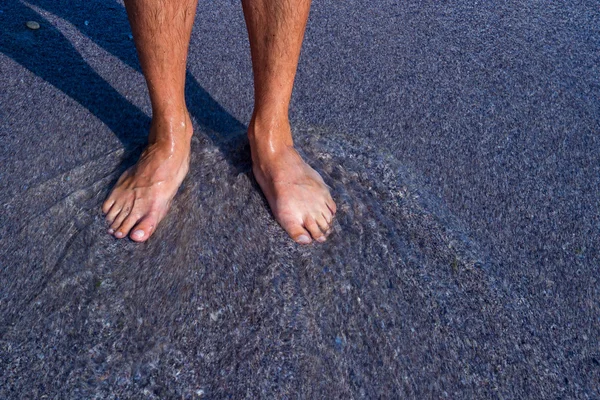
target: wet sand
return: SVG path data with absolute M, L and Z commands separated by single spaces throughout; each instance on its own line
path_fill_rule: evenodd
M 598 67 L 588 41 L 599 35 L 598 14 L 583 3 L 540 9 L 534 3 L 489 5 L 473 11 L 467 3 L 436 7 L 421 4 L 389 5 L 394 14 L 365 5 L 314 4 L 292 107 L 294 133 L 303 155 L 332 188 L 339 210 L 329 242 L 303 247 L 292 242 L 273 219 L 252 175 L 244 125 L 252 104 L 249 59 L 239 4 L 208 4 L 199 11 L 190 55 L 187 94 L 195 129 L 191 169 L 165 220 L 146 244 L 110 237 L 99 206 L 120 174 L 138 156 L 149 121 L 149 108 L 122 5 L 91 1 L 65 12 L 62 2 L 37 1 L 0 6 L 0 68 L 0 206 L 0 398 L 514 398 L 596 398 L 600 376 L 597 212 L 598 186 Z M 536 32 L 554 27 L 553 41 Z M 40 22 L 40 30 L 26 30 L 29 19 Z M 364 41 L 349 40 L 362 31 Z M 542 69 L 552 59 L 555 70 Z M 530 17 L 515 24 L 521 12 Z

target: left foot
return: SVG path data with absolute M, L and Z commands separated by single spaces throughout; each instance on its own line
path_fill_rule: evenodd
M 325 241 L 331 230 L 330 225 L 336 210 L 336 206 L 325 183 L 320 175 L 312 168 L 304 162 L 293 146 L 289 123 L 286 119 L 277 124 L 271 124 L 269 128 L 258 123 L 254 117 L 250 124 L 248 132 L 252 155 L 253 173 L 265 196 L 277 221 L 286 231 L 292 239 L 301 244 L 309 244 L 313 239 L 321 242 Z

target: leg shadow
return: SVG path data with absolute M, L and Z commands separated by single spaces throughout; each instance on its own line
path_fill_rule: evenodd
M 26 68 L 55 86 L 77 101 L 110 127 L 127 149 L 145 143 L 150 120 L 142 111 L 124 98 L 92 69 L 63 35 L 42 17 L 20 1 L 8 6 L 7 14 L 14 16 L 6 30 L 9 34 L 0 36 L 0 50 Z M 75 4 L 66 0 L 32 0 L 28 3 L 68 21 L 95 43 L 133 69 L 141 73 L 133 41 L 129 37 L 131 32 L 124 7 L 116 1 L 89 0 Z M 206 92 L 188 70 L 186 77 L 186 101 L 190 114 L 214 145 L 218 147 L 229 162 L 238 171 L 246 170 L 250 159 L 245 132 L 247 128 L 228 112 Z M 29 31 L 23 23 L 29 20 L 43 21 L 43 31 Z
M 4 13 L 3 33 L 0 37 L 0 51 L 33 73 L 54 86 L 78 102 L 109 127 L 122 143 L 126 150 L 132 150 L 144 142 L 150 123 L 150 118 L 125 98 L 92 69 L 66 38 L 48 21 L 21 2 L 10 3 Z M 34 31 L 28 29 L 24 23 L 30 20 L 40 21 L 42 29 Z

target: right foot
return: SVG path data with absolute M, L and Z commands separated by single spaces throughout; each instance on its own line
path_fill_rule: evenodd
M 191 121 L 186 111 L 184 118 L 153 118 L 149 136 L 149 143 L 136 164 L 123 173 L 110 194 L 103 204 L 102 209 L 110 226 L 108 232 L 118 238 L 125 238 L 129 233 L 131 239 L 138 242 L 146 241 L 153 233 L 159 223 L 167 213 L 171 202 L 187 173 L 189 168 L 191 136 L 193 132 Z

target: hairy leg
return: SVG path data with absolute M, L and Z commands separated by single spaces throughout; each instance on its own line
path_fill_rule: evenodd
M 310 7 L 310 0 L 242 0 L 250 42 L 254 77 L 255 102 L 254 109 L 248 132 L 252 155 L 253 172 L 267 199 L 275 218 L 293 239 L 299 243 L 306 244 L 313 240 L 324 241 L 330 230 L 330 226 L 336 207 L 327 186 L 317 172 L 304 162 L 294 148 L 288 116 L 288 110 L 303 38 Z
M 153 116 L 147 146 L 138 162 L 121 176 L 102 208 L 110 225 L 109 232 L 119 239 L 129 235 L 135 241 L 146 241 L 167 213 L 169 206 L 188 170 L 192 127 L 185 103 L 184 93 L 187 52 L 196 8 L 197 0 L 125 0 L 126 7 L 140 61 L 151 99 Z

